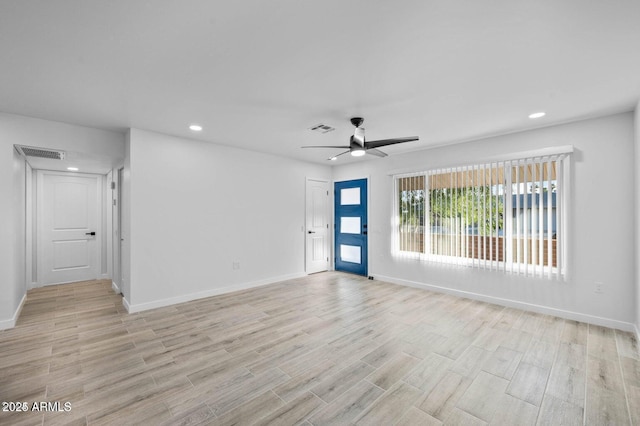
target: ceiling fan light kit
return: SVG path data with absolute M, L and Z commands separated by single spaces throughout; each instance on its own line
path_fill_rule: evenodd
M 349 153 L 355 157 L 363 156 L 367 153 L 378 157 L 385 157 L 388 155 L 376 148 L 385 146 L 419 140 L 418 136 L 369 141 L 365 141 L 365 129 L 360 127 L 365 120 L 361 117 L 354 117 L 350 119 L 351 123 L 355 128 L 354 134 L 350 138 L 349 146 L 304 146 L 301 148 L 320 148 L 343 149 L 348 150 L 327 159 L 334 161 L 340 156 Z

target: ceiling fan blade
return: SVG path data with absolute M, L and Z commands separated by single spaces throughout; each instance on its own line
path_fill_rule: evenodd
M 368 149 L 391 145 L 419 140 L 419 136 L 413 136 L 411 137 L 397 138 L 380 140 L 372 141 L 365 141 L 365 148 Z
M 346 154 L 350 152 L 350 150 L 346 150 L 348 151 L 345 151 L 341 153 L 327 159 L 328 160 L 333 160 L 331 159 L 336 158 L 342 155 Z
M 385 157 L 389 155 L 385 153 L 384 152 L 374 148 L 371 148 L 366 150 L 366 153 L 369 154 L 379 157 Z
M 335 149 L 337 148 L 348 149 L 351 147 L 349 146 L 303 146 L 300 148 L 330 148 Z

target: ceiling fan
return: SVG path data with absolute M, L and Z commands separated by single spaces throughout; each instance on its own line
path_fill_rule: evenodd
M 301 148 L 327 148 L 336 149 L 340 148 L 348 150 L 327 159 L 330 160 L 335 160 L 340 156 L 350 152 L 352 156 L 362 156 L 368 153 L 369 154 L 380 157 L 385 157 L 389 154 L 387 154 L 377 148 L 390 145 L 419 140 L 418 136 L 416 136 L 370 141 L 366 141 L 364 134 L 365 129 L 360 127 L 365 119 L 358 117 L 354 117 L 350 119 L 351 123 L 355 128 L 354 135 L 350 137 L 350 142 L 348 146 L 304 146 Z

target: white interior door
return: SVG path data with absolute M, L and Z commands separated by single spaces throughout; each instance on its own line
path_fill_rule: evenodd
M 39 285 L 46 285 L 95 279 L 98 277 L 99 252 L 101 245 L 100 195 L 101 176 L 72 174 L 60 172 L 38 171 L 38 202 L 39 280 Z
M 329 264 L 329 182 L 319 180 L 307 179 L 306 186 L 306 270 L 307 274 L 328 270 Z

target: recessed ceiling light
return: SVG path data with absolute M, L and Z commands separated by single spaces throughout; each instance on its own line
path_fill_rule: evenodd
M 67 167 L 67 170 L 72 171 L 77 171 L 80 170 L 76 167 Z
M 199 132 L 203 130 L 203 127 L 197 124 L 193 124 L 189 126 L 189 129 L 195 132 Z
M 532 119 L 540 118 L 546 115 L 546 113 L 544 112 L 537 112 L 529 115 L 529 118 Z
M 361 148 L 359 149 L 355 149 L 351 151 L 351 155 L 357 157 L 366 155 L 365 154 L 365 150 Z

